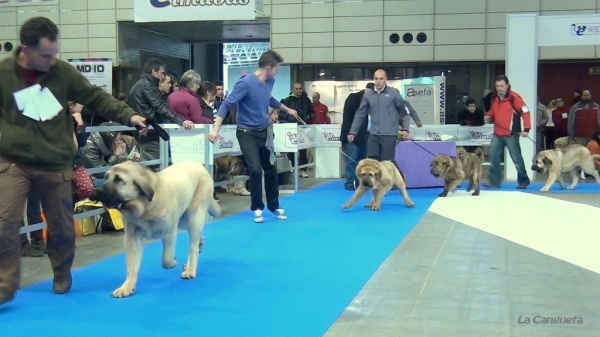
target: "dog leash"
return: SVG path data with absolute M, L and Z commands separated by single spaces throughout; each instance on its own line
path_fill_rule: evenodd
M 356 161 L 347 154 L 340 148 L 339 147 L 339 152 L 343 154 L 346 157 L 356 164 L 359 164 Z M 298 116 L 295 116 L 296 120 L 302 123 L 303 125 L 308 126 L 308 124 L 302 120 L 303 119 Z

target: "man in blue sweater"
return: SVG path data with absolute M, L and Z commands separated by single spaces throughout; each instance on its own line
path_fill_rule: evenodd
M 283 58 L 273 50 L 269 50 L 262 54 L 258 62 L 259 67 L 254 73 L 241 78 L 219 108 L 213 129 L 208 136 L 209 140 L 213 142 L 218 139 L 219 130 L 224 118 L 231 107 L 238 105 L 237 120 L 237 131 L 236 135 L 249 172 L 249 181 L 251 197 L 251 209 L 255 215 L 254 222 L 259 223 L 263 222 L 263 213 L 264 205 L 262 195 L 262 173 L 264 169 L 267 208 L 279 219 L 283 220 L 287 219 L 284 209 L 279 206 L 279 193 L 276 168 L 270 159 L 270 150 L 266 147 L 267 137 L 267 128 L 269 121 L 269 107 L 281 110 L 290 115 L 297 116 L 297 112 L 285 106 L 270 95 L 272 91 L 279 68 L 279 64 L 283 62 Z

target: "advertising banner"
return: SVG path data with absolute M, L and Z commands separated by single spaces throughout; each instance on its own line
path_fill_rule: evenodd
M 112 84 L 113 64 L 112 59 L 106 58 L 89 58 L 85 59 L 68 59 L 68 62 L 74 66 L 77 70 L 85 76 L 92 85 L 100 87 L 110 94 L 112 94 Z
M 0 0 L 0 7 L 12 7 L 29 6 L 33 5 L 36 6 L 53 5 L 57 5 L 59 4 L 59 0 Z
M 134 0 L 134 22 L 162 22 L 185 21 L 211 21 L 234 20 L 255 20 L 256 0 Z

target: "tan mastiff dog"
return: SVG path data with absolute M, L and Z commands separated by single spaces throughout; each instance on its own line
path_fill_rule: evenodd
M 202 234 L 207 212 L 213 216 L 220 216 L 221 209 L 213 197 L 214 183 L 209 173 L 201 164 L 189 162 L 175 164 L 157 173 L 135 162 L 128 161 L 112 167 L 105 175 L 106 180 L 97 195 L 91 198 L 102 202 L 106 207 L 119 209 L 123 216 L 127 274 L 125 282 L 113 292 L 113 297 L 128 297 L 134 293 L 143 252 L 144 239 L 161 239 L 163 243 L 162 268 L 171 269 L 176 266 L 175 251 L 178 228 L 187 229 L 189 236 L 189 246 L 188 259 L 181 277 L 185 279 L 192 279 L 196 277 L 198 260 L 203 244 Z

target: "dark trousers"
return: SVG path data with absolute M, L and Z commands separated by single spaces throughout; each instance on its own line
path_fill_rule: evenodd
M 307 164 L 308 163 L 307 154 L 307 149 L 303 149 L 298 151 L 298 157 L 299 161 L 298 166 Z M 293 152 L 291 153 L 287 153 L 287 157 L 291 162 L 293 168 L 296 165 L 295 162 L 294 154 Z M 302 171 L 307 169 L 303 168 L 299 170 Z
M 358 162 L 366 157 L 367 152 L 367 148 L 366 144 L 362 143 L 352 143 L 346 142 L 344 144 L 347 157 L 346 158 L 346 187 L 354 187 L 358 186 L 358 181 L 355 170 Z
M 236 134 L 246 165 L 249 177 L 249 191 L 251 195 L 251 210 L 264 210 L 264 205 L 262 195 L 262 179 L 264 170 L 265 190 L 268 210 L 273 211 L 279 208 L 279 192 L 277 178 L 277 171 L 275 165 L 270 163 L 270 151 L 266 148 L 267 130 L 257 131 L 242 131 L 238 129 Z
M 36 186 L 31 186 L 27 196 L 27 208 L 26 212 L 28 224 L 31 225 L 43 222 L 43 220 L 41 217 L 41 200 L 40 195 L 35 187 Z M 32 243 L 35 243 L 43 241 L 43 234 L 42 230 L 38 230 L 29 233 L 30 238 Z M 26 234 L 21 234 L 21 243 L 24 244 L 28 243 L 29 241 Z M 21 225 L 24 226 L 24 220 Z
M 47 221 L 48 234 L 47 245 L 48 253 L 55 276 L 61 278 L 69 274 L 73 263 L 75 248 L 75 234 L 73 222 L 74 205 L 72 195 L 72 189 L 73 169 L 71 165 L 60 171 L 47 171 L 34 167 L 17 164 L 5 158 L 0 158 L 0 212 L 0 293 L 4 297 L 9 294 L 14 294 L 19 286 L 21 262 L 21 248 L 19 232 L 23 219 L 24 205 L 29 191 L 32 185 L 37 189 Z
M 393 161 L 395 156 L 395 149 L 398 137 L 395 135 L 378 135 L 370 134 L 368 138 L 367 147 L 367 157 L 373 159 L 381 161 L 387 161 L 385 160 Z

